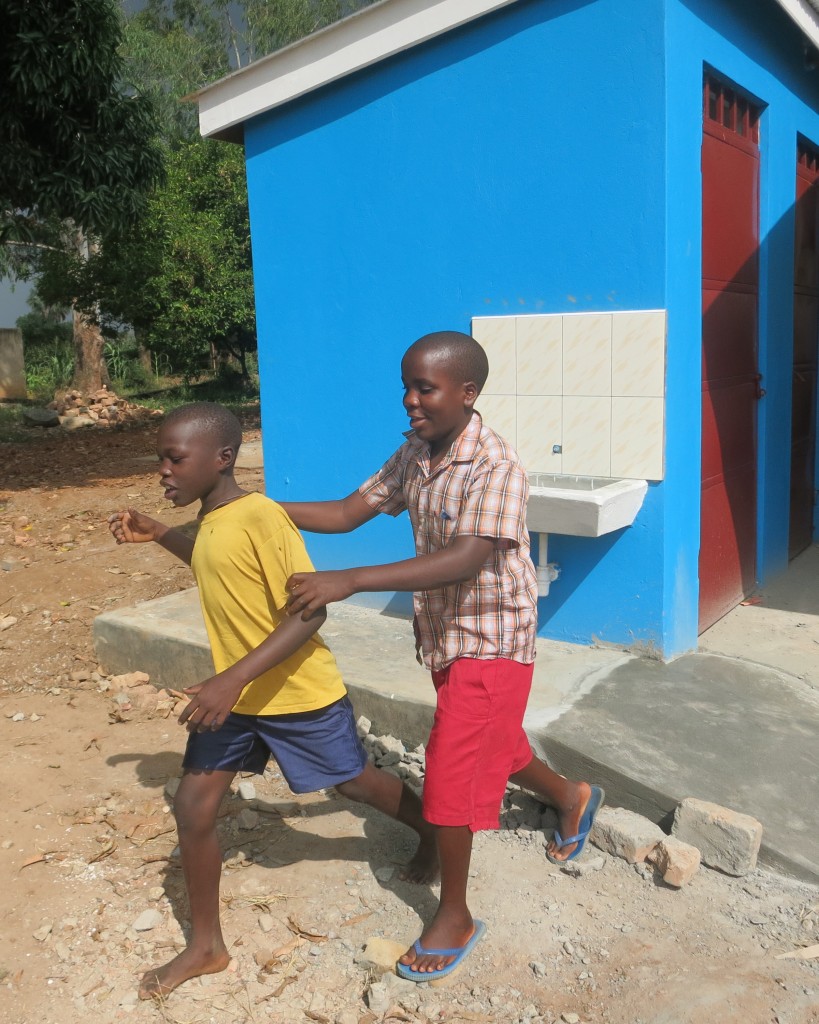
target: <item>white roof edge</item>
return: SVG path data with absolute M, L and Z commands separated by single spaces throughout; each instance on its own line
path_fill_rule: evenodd
M 282 105 L 307 93 L 510 4 L 517 0 L 381 0 L 338 22 L 251 64 L 204 88 L 189 98 L 198 100 L 200 131 L 206 137 L 224 134 L 251 118 Z M 819 0 L 776 0 L 812 43 L 819 49 Z
M 200 131 L 206 137 L 224 133 L 245 121 L 325 85 L 510 4 L 516 0 L 381 0 L 381 1 L 241 69 L 194 94 L 191 98 L 198 100 Z
M 814 0 L 776 0 L 779 4 L 804 33 L 815 47 L 819 48 L 819 4 Z

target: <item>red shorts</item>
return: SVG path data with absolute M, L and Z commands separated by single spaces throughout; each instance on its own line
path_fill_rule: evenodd
M 462 657 L 442 670 L 431 672 L 437 695 L 437 706 L 426 754 L 426 769 L 423 798 L 423 812 L 426 820 L 434 825 L 455 826 L 468 825 L 472 831 L 498 828 L 500 809 L 509 777 L 527 766 L 533 755 L 522 725 L 531 686 L 534 666 L 505 659 L 483 660 Z

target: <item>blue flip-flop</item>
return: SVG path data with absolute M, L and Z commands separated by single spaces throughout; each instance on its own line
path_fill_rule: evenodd
M 414 942 L 413 948 L 417 956 L 427 955 L 444 956 L 452 956 L 456 958 L 449 964 L 438 970 L 430 972 L 413 971 L 410 965 L 406 965 L 396 962 L 396 972 L 402 979 L 418 982 L 428 982 L 445 977 L 450 974 L 460 965 L 483 936 L 486 930 L 485 925 L 482 921 L 475 919 L 473 935 L 464 946 L 450 949 L 427 949 L 422 946 L 419 939 Z
M 576 849 L 565 859 L 557 859 L 546 852 L 547 859 L 558 866 L 566 863 L 578 857 L 581 853 L 591 830 L 597 813 L 603 805 L 605 798 L 605 791 L 600 787 L 592 786 L 589 800 L 580 823 L 580 830 L 577 835 L 563 839 L 558 830 L 554 831 L 554 840 L 559 849 L 577 843 Z

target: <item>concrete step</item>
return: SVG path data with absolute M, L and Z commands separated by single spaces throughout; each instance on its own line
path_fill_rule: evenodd
M 610 804 L 626 807 L 667 826 L 675 805 L 688 796 L 719 803 L 760 819 L 765 829 L 759 861 L 793 875 L 819 884 L 819 802 L 815 801 L 816 753 L 819 748 L 819 693 L 800 680 L 749 660 L 696 653 L 665 664 L 617 650 L 564 644 L 539 639 L 535 675 L 525 726 L 534 748 L 560 773 L 602 784 Z M 434 693 L 428 673 L 415 662 L 411 622 L 353 604 L 333 605 L 321 634 L 336 656 L 356 711 L 372 720 L 375 733 L 395 735 L 411 746 L 426 741 L 434 709 Z M 196 589 L 97 616 L 93 627 L 97 656 L 109 672 L 146 671 L 155 684 L 179 689 L 208 677 L 213 669 Z

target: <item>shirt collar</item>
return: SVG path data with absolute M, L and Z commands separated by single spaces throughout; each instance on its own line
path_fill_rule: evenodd
M 473 459 L 479 445 L 479 440 L 482 427 L 482 416 L 474 409 L 472 416 L 466 427 L 453 442 L 448 451 L 437 468 L 439 470 L 454 462 L 467 462 Z M 407 441 L 415 450 L 415 455 L 418 463 L 426 468 L 429 464 L 429 445 L 415 435 L 414 429 L 403 433 Z

